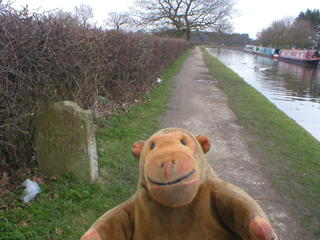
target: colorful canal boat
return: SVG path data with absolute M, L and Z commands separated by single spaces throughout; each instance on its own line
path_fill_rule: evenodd
M 257 49 L 257 46 L 251 45 L 245 45 L 243 49 L 244 52 L 255 53 Z
M 320 55 L 319 51 L 315 50 L 283 50 L 281 49 L 278 59 L 284 61 L 289 62 L 306 65 L 312 65 L 316 66 L 319 64 L 320 60 Z
M 244 52 L 254 53 L 260 55 L 269 57 L 274 58 L 278 58 L 278 56 L 280 49 L 269 48 L 265 47 L 250 45 L 245 45 L 243 49 Z
M 256 52 L 257 54 L 269 57 L 273 57 L 275 50 L 276 49 L 263 47 L 258 47 Z

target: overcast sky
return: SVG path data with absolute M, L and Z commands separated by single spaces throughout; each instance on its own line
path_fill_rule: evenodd
M 320 9 L 320 0 L 303 0 L 299 1 L 287 0 L 237 0 L 238 3 L 235 7 L 240 15 L 240 16 L 233 19 L 234 27 L 234 32 L 239 33 L 248 33 L 251 38 L 256 38 L 256 33 L 269 26 L 273 21 L 283 19 L 281 18 L 292 16 L 297 17 L 301 11 L 305 11 L 308 9 Z M 16 9 L 20 9 L 23 6 L 28 5 L 30 10 L 34 10 L 40 8 L 40 10 L 50 10 L 58 8 L 70 11 L 73 11 L 74 6 L 78 6 L 81 4 L 86 4 L 91 6 L 94 11 L 95 21 L 101 22 L 106 18 L 108 13 L 112 11 L 127 11 L 129 6 L 133 4 L 135 0 L 16 0 L 13 5 Z

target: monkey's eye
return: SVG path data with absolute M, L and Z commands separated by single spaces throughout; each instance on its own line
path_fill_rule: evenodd
M 184 145 L 186 146 L 188 144 L 183 140 L 179 141 Z
M 152 143 L 150 146 L 151 151 L 153 148 L 154 150 L 155 144 L 155 143 Z

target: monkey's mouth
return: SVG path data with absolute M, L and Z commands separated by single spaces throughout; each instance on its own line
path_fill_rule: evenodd
M 196 171 L 194 169 L 186 175 L 173 181 L 164 183 L 155 181 L 153 180 L 148 176 L 147 179 L 152 183 L 156 185 L 163 186 L 176 184 L 184 180 L 185 179 L 186 179 L 190 176 Z

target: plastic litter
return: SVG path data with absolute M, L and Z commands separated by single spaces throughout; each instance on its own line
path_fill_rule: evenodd
M 26 203 L 32 200 L 37 194 L 41 192 L 41 190 L 37 182 L 33 181 L 27 178 L 21 186 L 26 188 L 24 190 L 26 194 L 23 198 L 23 201 Z
M 163 82 L 162 81 L 162 79 L 158 78 L 156 82 L 159 83 Z

